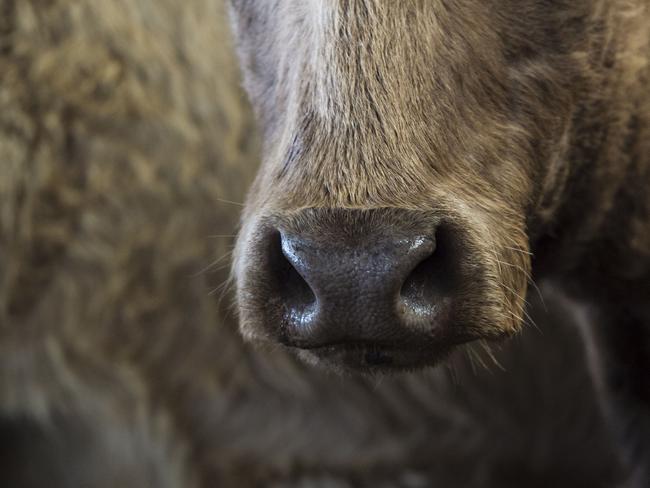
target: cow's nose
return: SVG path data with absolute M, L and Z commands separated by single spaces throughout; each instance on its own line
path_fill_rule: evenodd
M 320 209 L 316 208 L 260 218 L 246 229 L 235 264 L 241 331 L 250 340 L 283 343 L 309 362 L 355 370 L 402 369 L 434 364 L 456 345 L 477 338 L 473 323 L 476 317 L 467 312 L 466 302 L 472 295 L 467 290 L 481 285 L 474 282 L 478 260 L 473 260 L 458 223 L 422 211 L 402 209 Z
M 388 346 L 401 343 L 414 332 L 427 332 L 435 326 L 435 317 L 452 284 L 444 262 L 448 257 L 443 249 L 437 249 L 436 233 L 392 236 L 370 235 L 358 236 L 354 239 L 320 239 L 286 231 L 278 231 L 270 237 L 271 255 L 267 270 L 274 285 L 274 300 L 281 305 L 281 340 L 289 345 L 305 349 L 313 349 L 335 346 Z

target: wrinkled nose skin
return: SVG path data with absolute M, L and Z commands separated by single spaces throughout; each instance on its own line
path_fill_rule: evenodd
M 320 347 L 348 342 L 389 343 L 399 339 L 400 329 L 389 325 L 404 321 L 410 313 L 415 320 L 433 316 L 435 303 L 421 303 L 420 308 L 410 307 L 407 299 L 401 295 L 401 290 L 408 276 L 418 264 L 433 254 L 436 245 L 432 237 L 424 236 L 396 239 L 387 238 L 375 239 L 369 238 L 355 246 L 348 246 L 337 243 L 325 244 L 309 240 L 300 235 L 280 233 L 282 253 L 288 263 L 297 274 L 292 281 L 292 287 L 285 296 L 288 324 L 297 334 L 294 344 L 306 347 Z
M 240 297 L 245 314 L 245 326 L 254 328 L 249 334 L 289 346 L 310 362 L 324 362 L 333 367 L 368 370 L 410 368 L 437 362 L 453 345 L 473 339 L 466 329 L 454 327 L 453 319 L 458 291 L 462 286 L 461 251 L 452 231 L 444 225 L 416 214 L 375 211 L 324 211 L 312 210 L 291 218 L 274 218 L 261 225 L 252 239 L 253 255 Z

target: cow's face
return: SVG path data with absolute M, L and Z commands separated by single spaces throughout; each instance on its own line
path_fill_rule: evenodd
M 232 0 L 232 20 L 247 87 L 264 137 L 264 160 L 246 206 L 234 264 L 242 331 L 247 339 L 283 343 L 310 361 L 370 371 L 388 368 L 411 368 L 435 362 L 455 345 L 477 339 L 493 339 L 512 334 L 521 327 L 530 268 L 528 226 L 533 220 L 553 212 L 572 110 L 571 67 L 565 65 L 567 48 L 559 36 L 560 18 L 570 17 L 565 2 L 534 1 L 418 0 Z

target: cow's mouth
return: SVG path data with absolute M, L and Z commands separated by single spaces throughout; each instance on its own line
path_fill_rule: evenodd
M 436 365 L 445 359 L 456 346 L 478 339 L 475 334 L 458 334 L 457 336 L 444 341 L 433 341 L 424 339 L 419 343 L 398 344 L 365 342 L 343 342 L 324 345 L 312 346 L 305 344 L 300 345 L 288 343 L 284 344 L 305 361 L 332 369 L 342 371 L 368 373 L 377 373 L 415 370 Z

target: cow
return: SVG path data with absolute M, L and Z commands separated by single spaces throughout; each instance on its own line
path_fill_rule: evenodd
M 522 329 L 533 281 L 549 282 L 575 303 L 592 355 L 591 363 L 606 412 L 621 442 L 635 487 L 647 486 L 650 475 L 650 193 L 650 13 L 644 0 L 609 2 L 601 0 L 432 1 L 348 0 L 298 2 L 289 0 L 231 0 L 231 17 L 246 87 L 263 135 L 263 161 L 245 205 L 233 266 L 242 335 L 251 342 L 279 344 L 311 364 L 346 373 L 378 374 L 414 370 L 438 364 L 456 349 L 478 341 L 489 344 L 517 334 Z

